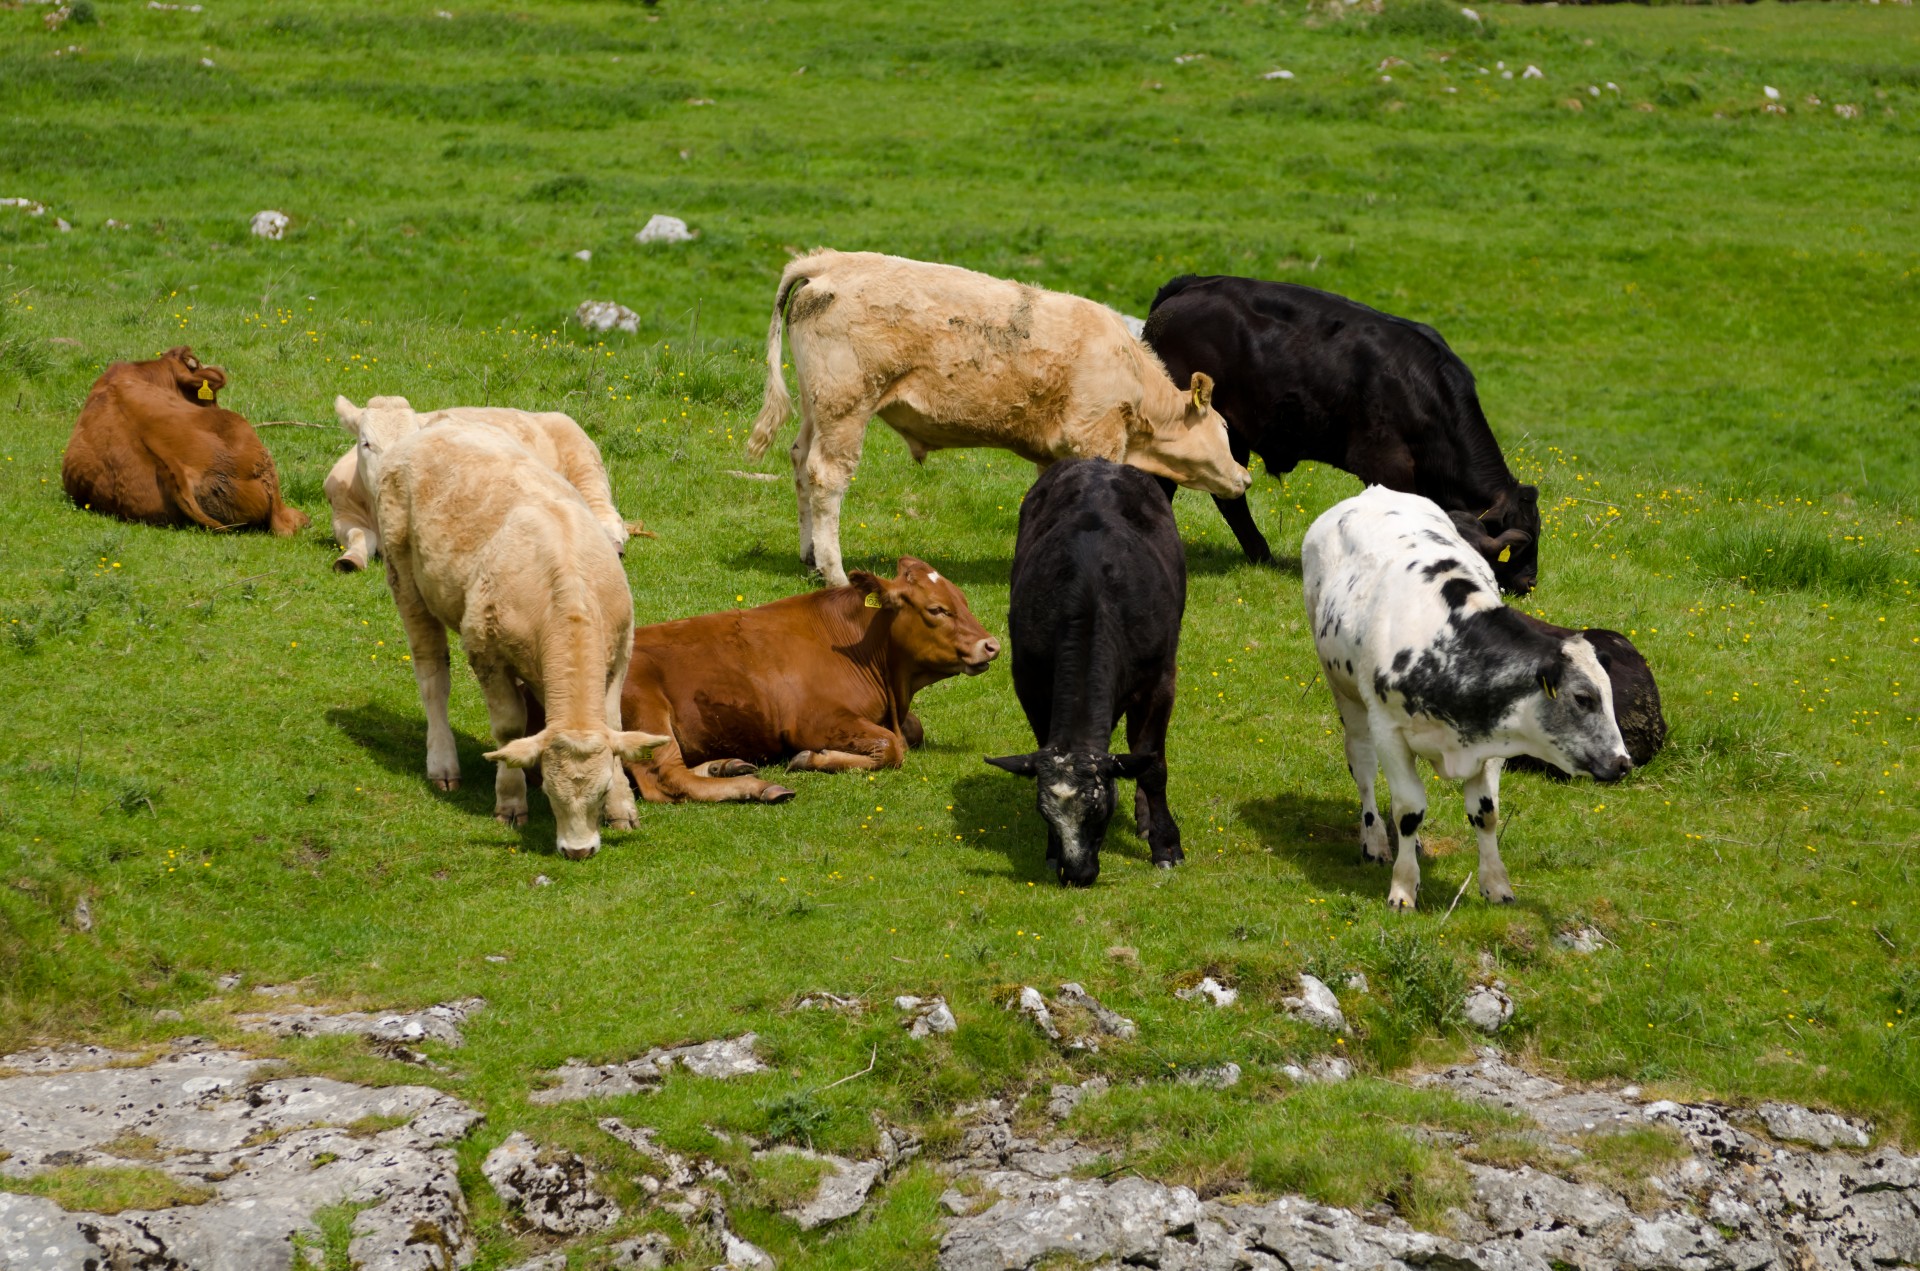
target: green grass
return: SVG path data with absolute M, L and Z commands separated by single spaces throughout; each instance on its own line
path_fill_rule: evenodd
M 1145 1166 L 1432 1215 L 1451 1184 L 1409 1129 L 1457 1113 L 1373 1081 L 1341 1094 L 1176 1088 L 1162 1078 L 1231 1059 L 1254 1070 L 1328 1048 L 1280 1010 L 1298 971 L 1369 973 L 1347 1050 L 1376 1073 L 1463 1052 L 1446 996 L 1490 957 L 1520 1004 L 1508 1044 L 1574 1076 L 1847 1107 L 1908 1142 L 1920 1128 L 1914 750 L 1920 551 L 1920 253 L 1912 234 L 1920 97 L 1914 11 L 1889 5 L 1484 10 L 1490 33 L 1433 4 L 1345 18 L 1295 4 L 994 6 L 784 4 L 457 6 L 452 20 L 347 1 L 298 7 L 232 0 L 197 16 L 99 0 L 97 25 L 46 33 L 38 7 L 0 12 L 0 194 L 44 201 L 44 218 L 0 207 L 0 682 L 10 707 L 0 783 L 0 1044 L 70 1034 L 126 1044 L 165 1038 L 153 1010 L 181 1009 L 194 1030 L 238 1041 L 213 979 L 233 969 L 368 1007 L 486 996 L 447 1077 L 371 1058 L 339 1038 L 279 1044 L 290 1063 L 373 1081 L 433 1080 L 488 1112 L 460 1155 L 487 1268 L 518 1250 L 477 1164 L 515 1127 L 633 1174 L 640 1161 L 593 1125 L 609 1112 L 659 1127 L 670 1147 L 713 1151 L 712 1126 L 857 1152 L 871 1144 L 871 1111 L 950 1137 L 957 1103 L 1096 1072 L 1149 1083 L 1108 1100 L 1214 1125 L 1184 1144 L 1142 1127 L 1111 1141 Z M 567 408 L 601 441 L 622 510 L 657 531 L 626 558 L 643 623 L 801 590 L 788 484 L 740 479 L 771 293 L 788 249 L 824 244 L 939 259 L 1089 295 L 1139 315 L 1165 279 L 1187 270 L 1303 280 L 1436 324 L 1474 368 L 1493 426 L 1548 517 L 1537 613 L 1629 633 L 1656 669 L 1673 735 L 1656 763 L 1614 789 L 1509 776 L 1505 851 L 1521 903 L 1446 907 L 1473 865 L 1456 798 L 1437 782 L 1422 912 L 1389 916 L 1385 873 L 1357 862 L 1354 795 L 1300 613 L 1297 536 L 1355 483 L 1324 468 L 1260 479 L 1252 498 L 1282 567 L 1248 568 L 1205 499 L 1177 502 L 1192 574 L 1169 788 L 1191 863 L 1161 875 L 1121 816 L 1093 891 L 1048 884 L 1031 788 L 978 762 L 1029 743 L 1003 667 L 921 698 L 931 744 L 898 773 L 795 777 L 788 807 L 652 808 L 587 864 L 556 860 L 543 803 L 523 835 L 491 822 L 484 710 L 464 671 L 453 694 L 467 788 L 436 795 L 422 781 L 424 723 L 381 576 L 333 576 L 320 482 L 346 438 L 330 426 L 333 394 Z M 105 363 L 187 342 L 233 377 L 224 401 L 265 426 L 290 498 L 321 522 L 294 542 L 120 526 L 69 506 L 58 458 L 87 387 Z M 1032 469 L 1002 453 L 941 453 L 920 469 L 878 428 L 844 519 L 850 567 L 919 554 L 959 581 L 988 628 L 1003 633 L 1015 515 Z M 777 1070 L 725 1086 L 676 1077 L 659 1097 L 544 1109 L 525 1100 L 540 1070 L 754 1028 Z M 803 1235 L 769 1211 L 736 1206 L 741 1229 L 791 1262 L 851 1268 L 934 1248 L 939 1182 L 916 1170 L 847 1231 Z M 1141 1024 L 1140 1041 L 1064 1060 L 1001 1007 L 1008 985 L 1078 981 Z M 901 992 L 945 994 L 963 1025 L 953 1039 L 909 1042 L 885 1003 Z M 584 298 L 616 298 L 642 315 L 639 334 L 586 338 L 568 320 Z M 813 988 L 864 994 L 878 1009 L 861 1020 L 787 1010 Z M 656 210 L 689 220 L 696 243 L 641 248 L 631 235 Z M 1243 988 L 1228 1012 L 1171 997 L 1203 971 Z M 1614 944 L 1585 959 L 1553 950 L 1555 931 L 1596 923 Z M 294 218 L 282 243 L 251 239 L 247 218 L 269 206 Z M 1238 1123 L 1286 1128 L 1260 1152 Z
M 0 1190 L 47 1198 L 66 1210 L 113 1214 L 126 1210 L 154 1210 L 201 1204 L 214 1197 L 214 1189 L 202 1184 L 181 1180 L 152 1167 L 59 1166 L 25 1177 L 0 1176 Z

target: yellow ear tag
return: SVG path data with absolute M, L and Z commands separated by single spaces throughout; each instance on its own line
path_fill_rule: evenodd
M 1496 560 L 1501 563 L 1506 563 L 1510 561 L 1512 553 L 1511 547 L 1502 548 L 1502 550 Z
M 1557 698 L 1557 692 L 1553 685 L 1543 676 L 1541 680 L 1541 685 L 1546 695 L 1549 699 L 1553 699 Z
M 863 603 L 866 608 L 878 609 L 882 607 L 881 602 L 877 594 L 873 592 L 867 592 L 864 597 Z
M 197 395 L 200 400 L 205 401 L 214 401 L 215 395 L 209 384 L 203 380 L 198 389 Z

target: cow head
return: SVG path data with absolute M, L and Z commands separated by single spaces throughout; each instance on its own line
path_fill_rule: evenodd
M 1252 484 L 1251 475 L 1233 456 L 1225 419 L 1211 406 L 1213 380 L 1202 372 L 1193 373 L 1189 392 L 1181 396 L 1179 411 L 1169 419 L 1136 418 L 1128 436 L 1125 463 L 1146 472 L 1221 498 L 1240 498 Z
M 568 859 L 581 860 L 592 856 L 600 847 L 600 829 L 607 799 L 615 781 L 626 782 L 621 762 L 643 762 L 651 748 L 669 741 L 669 737 L 639 731 L 569 730 L 549 727 L 536 734 L 522 737 L 486 754 L 485 758 L 511 768 L 541 767 L 542 784 L 555 817 L 557 850 Z
M 371 498 L 375 490 L 381 458 L 395 443 L 419 429 L 421 417 L 413 411 L 407 399 L 399 396 L 372 397 L 363 409 L 343 396 L 337 396 L 334 403 L 337 416 L 343 428 L 357 438 L 358 474 L 362 490 Z
M 1530 753 L 1576 776 L 1584 773 L 1602 781 L 1616 781 L 1633 767 L 1615 717 L 1606 657 L 1597 653 L 1584 636 L 1575 635 L 1558 644 L 1533 668 L 1537 684 L 1531 696 L 1531 725 L 1523 721 L 1522 732 L 1531 743 Z
M 986 758 L 987 764 L 1036 780 L 1038 809 L 1050 829 L 1049 859 L 1062 883 L 1081 887 L 1093 885 L 1099 871 L 1099 852 L 1115 806 L 1116 777 L 1136 778 L 1154 762 L 1149 755 L 1114 755 L 1102 752 L 1061 752 L 1045 748 L 1026 755 Z
M 1448 513 L 1465 542 L 1488 561 L 1502 590 L 1520 596 L 1532 590 L 1538 581 L 1538 546 L 1541 530 L 1537 486 L 1519 484 L 1501 493 L 1484 513 L 1476 515 L 1461 510 Z
M 210 406 L 216 404 L 217 394 L 227 385 L 227 377 L 221 368 L 202 364 L 189 346 L 178 346 L 167 351 L 160 360 L 164 370 L 181 396 L 194 405 Z
M 850 584 L 865 594 L 867 606 L 893 613 L 887 634 L 894 654 L 915 670 L 914 689 L 957 674 L 978 675 L 987 669 L 1002 647 L 976 619 L 958 587 L 923 561 L 904 556 L 897 561 L 897 576 L 890 580 L 858 569 L 849 573 Z

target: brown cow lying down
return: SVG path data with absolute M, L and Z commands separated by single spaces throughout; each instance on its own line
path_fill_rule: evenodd
M 903 436 L 917 462 L 937 449 L 989 446 L 1009 450 L 1042 467 L 1068 457 L 1105 457 L 1229 500 L 1243 495 L 1252 478 L 1233 456 L 1225 421 L 1209 404 L 1213 381 L 1196 373 L 1185 389 L 1176 385 L 1154 354 L 1130 334 L 1121 315 L 1103 304 L 954 267 L 865 252 L 817 251 L 786 266 L 776 293 L 767 344 L 768 377 L 747 448 L 756 459 L 764 453 L 793 407 L 781 369 L 782 326 L 791 345 L 802 423 L 790 452 L 796 488 L 802 558 L 832 584 L 846 583 L 838 538 L 842 503 L 855 472 L 868 423 L 875 415 Z
M 262 526 L 283 537 L 308 526 L 309 516 L 283 503 L 274 461 L 245 418 L 218 405 L 215 396 L 228 382 L 221 368 L 202 365 L 189 347 L 180 346 L 151 361 L 114 363 L 94 382 L 64 454 L 61 479 L 69 496 L 81 507 L 131 521 L 157 525 L 195 524 L 214 530 Z
M 380 549 L 378 529 L 362 471 L 362 457 L 381 453 L 415 430 L 440 423 L 492 426 L 508 434 L 578 491 L 618 552 L 622 553 L 629 533 L 612 500 L 610 485 L 598 447 L 572 417 L 558 412 L 535 412 L 499 407 L 454 407 L 425 413 L 415 412 L 404 396 L 375 396 L 362 408 L 343 396 L 336 396 L 335 407 L 341 426 L 360 439 L 334 465 L 323 486 L 331 510 L 334 535 L 344 550 L 333 566 L 340 572 L 360 571 Z
M 975 618 L 958 586 L 918 559 L 902 557 L 893 580 L 854 570 L 850 585 L 798 595 L 750 609 L 710 614 L 636 629 L 621 705 L 625 727 L 675 737 L 646 760 L 627 766 L 644 798 L 652 802 L 786 801 L 795 792 L 754 777 L 756 765 L 791 756 L 790 770 L 833 771 L 898 767 L 924 734 L 909 706 L 918 690 L 957 674 L 979 675 L 1001 649 Z

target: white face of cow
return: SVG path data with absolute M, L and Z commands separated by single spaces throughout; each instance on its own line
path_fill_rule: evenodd
M 548 729 L 541 733 L 517 739 L 484 757 L 517 769 L 540 764 L 542 783 L 556 822 L 556 849 L 568 859 L 583 860 L 595 854 L 600 846 L 600 829 L 609 795 L 615 783 L 627 781 L 620 761 L 642 762 L 650 749 L 670 738 L 638 731 Z
M 1204 373 L 1195 372 L 1179 418 L 1128 438 L 1125 462 L 1148 473 L 1221 498 L 1239 498 L 1251 486 L 1252 476 L 1233 457 L 1226 421 L 1211 405 L 1212 381 Z
M 1614 716 L 1610 678 L 1604 665 L 1584 636 L 1575 636 L 1563 642 L 1557 667 L 1542 674 L 1540 685 L 1527 704 L 1533 726 L 1525 729 L 1539 746 L 1537 755 L 1570 773 L 1589 775 L 1600 781 L 1616 781 L 1633 766 Z
M 381 458 L 394 444 L 420 427 L 420 417 L 403 398 L 372 398 L 365 408 L 358 407 L 342 395 L 335 400 L 336 413 L 344 429 L 356 437 L 358 477 L 362 491 L 371 496 L 376 487 Z

